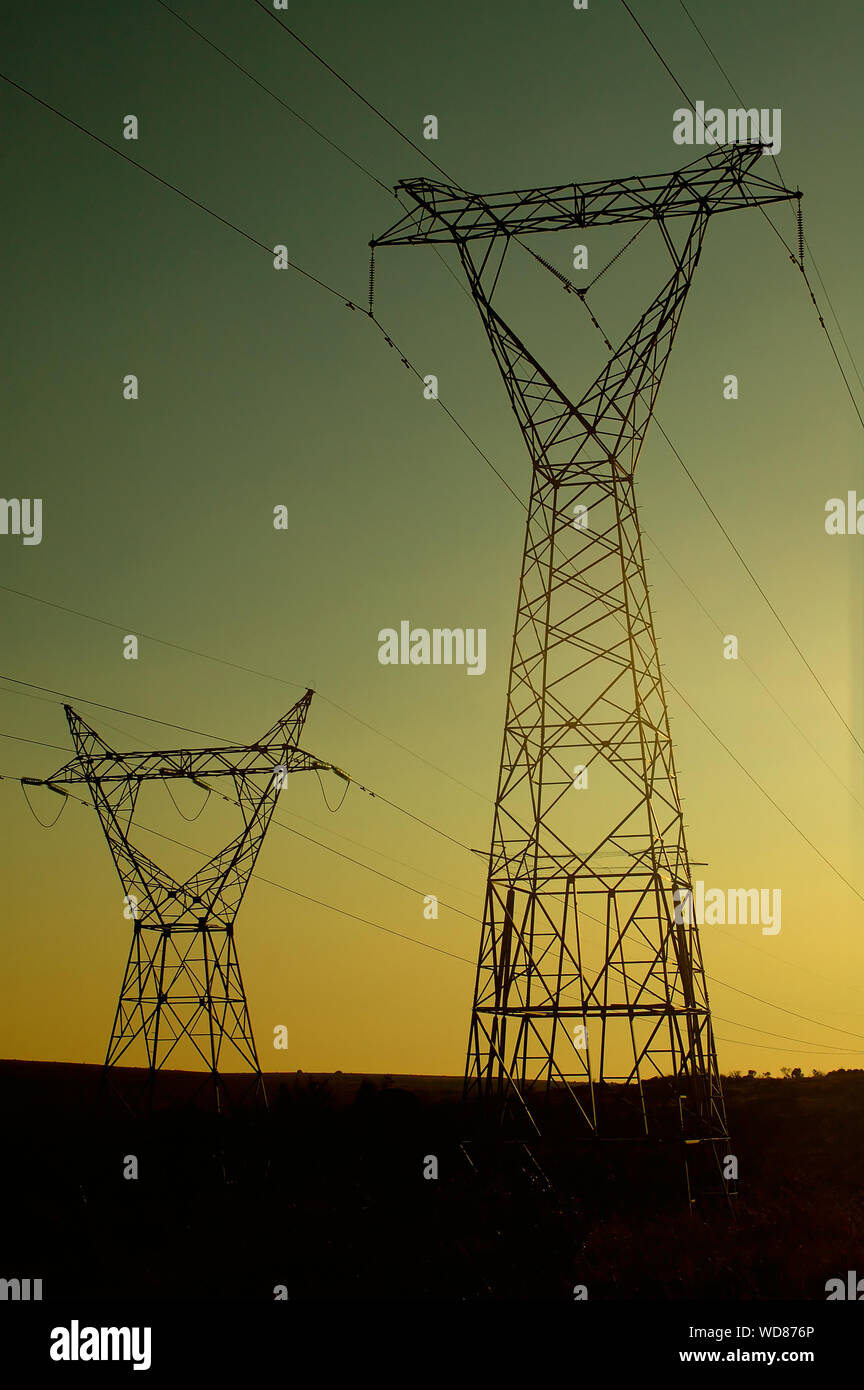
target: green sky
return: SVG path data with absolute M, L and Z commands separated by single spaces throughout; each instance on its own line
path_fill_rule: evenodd
M 524 518 L 514 500 L 368 321 L 231 230 L 4 84 L 4 292 L 10 349 L 3 379 L 4 496 L 43 498 L 43 543 L 0 535 L 2 584 L 105 620 L 105 626 L 5 592 L 0 605 L 4 673 L 64 693 L 119 747 L 203 741 L 85 704 L 86 698 L 246 742 L 266 730 L 309 684 L 316 689 L 303 745 L 465 845 L 488 848 Z M 709 884 L 782 888 L 783 932 L 767 939 L 753 925 L 702 932 L 723 1069 L 861 1065 L 863 756 L 781 630 L 658 431 L 651 428 L 639 466 L 641 519 L 721 630 L 647 543 L 656 628 L 667 675 L 855 892 L 804 841 L 671 691 L 670 707 L 692 856 Z M 861 538 L 825 535 L 824 503 L 862 485 L 860 426 L 801 277 L 759 212 L 746 210 L 711 223 L 656 413 L 849 725 L 862 730 Z M 460 1072 L 464 1057 L 485 872 L 483 859 L 354 788 L 331 815 L 313 777 L 295 777 L 279 802 L 278 819 L 412 886 L 413 893 L 274 826 L 258 867 L 265 877 L 467 960 L 431 951 L 254 881 L 237 926 L 244 977 L 264 1069 Z M 680 94 L 618 0 L 526 4 L 444 0 L 433 6 L 334 3 L 290 7 L 296 30 L 419 145 L 428 112 L 440 120 L 431 154 L 463 187 L 485 192 L 670 170 L 699 155 L 671 142 Z M 369 241 L 397 219 L 396 201 L 152 0 L 3 7 L 4 74 L 249 233 L 360 303 L 367 298 Z M 15 780 L 0 785 L 4 870 L 3 1056 L 101 1061 L 128 945 L 119 887 L 94 815 L 71 805 L 52 832 L 35 825 Z M 803 189 L 804 228 L 855 358 L 862 359 L 859 90 L 864 22 L 859 5 L 692 0 L 691 11 L 748 104 L 782 110 L 781 166 L 788 185 Z M 376 312 L 418 371 L 438 375 L 442 399 L 520 496 L 528 496 L 529 463 L 475 309 L 431 250 L 392 248 L 377 255 Z M 177 1 L 178 11 L 386 184 L 435 171 L 248 0 Z M 598 338 L 582 309 L 526 257 L 513 262 L 510 302 L 539 358 L 582 390 L 600 366 Z M 456 667 L 381 667 L 376 633 L 405 619 L 422 626 L 487 628 L 488 670 L 475 680 Z M 738 105 L 676 0 L 633 6 L 687 92 L 710 105 Z M 623 334 L 658 289 L 656 256 L 637 247 L 612 269 L 591 300 L 602 323 Z M 63 709 L 1 684 L 6 734 L 68 747 Z M 160 787 L 147 807 L 147 824 L 211 853 L 230 833 L 220 810 L 187 825 Z M 63 754 L 4 737 L 0 770 L 9 777 L 48 775 Z M 583 234 L 596 271 L 631 233 L 614 229 Z M 537 239 L 538 250 L 568 273 L 571 235 Z M 190 873 L 198 860 L 143 836 L 152 857 Z M 175 648 L 141 637 L 138 662 L 122 659 L 125 632 L 161 637 Z M 747 661 L 833 770 L 832 774 L 743 662 Z M 424 893 L 459 907 L 424 921 Z M 722 633 L 738 635 L 742 660 L 722 660 Z M 49 820 L 60 803 L 36 790 L 33 809 Z M 178 650 L 187 647 L 266 674 L 257 676 Z M 196 787 L 177 794 L 187 817 L 201 806 Z M 275 1025 L 288 1026 L 288 1053 L 269 1047 Z M 139 376 L 140 400 L 122 400 L 125 374 Z M 139 116 L 138 142 L 121 138 L 126 114 Z M 723 400 L 725 374 L 739 376 L 740 399 Z M 787 240 L 796 233 L 791 209 L 775 214 Z M 271 526 L 276 505 L 288 506 L 288 531 Z

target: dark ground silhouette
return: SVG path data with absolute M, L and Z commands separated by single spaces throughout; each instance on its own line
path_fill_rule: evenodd
M 556 1298 L 571 1300 L 578 1284 L 594 1299 L 825 1299 L 825 1281 L 857 1269 L 864 1277 L 864 1070 L 803 1079 L 727 1079 L 724 1083 L 733 1150 L 740 1162 L 740 1183 L 732 1214 L 721 1199 L 687 1211 L 680 1146 L 565 1146 L 555 1137 L 556 1121 L 533 1150 L 552 1187 L 546 1185 L 518 1144 L 505 1145 L 494 1160 L 475 1146 L 459 1147 L 467 1132 L 457 1078 L 269 1075 L 269 1106 L 218 1116 L 189 1102 L 189 1074 L 166 1075 L 155 1113 L 137 1121 L 118 1108 L 96 1108 L 100 1068 L 77 1065 L 0 1061 L 0 1091 L 5 1122 L 2 1174 L 6 1199 L 0 1276 L 42 1278 L 45 1297 L 272 1300 L 279 1284 L 290 1298 Z M 139 1179 L 123 1179 L 125 1156 L 138 1157 Z M 438 1179 L 423 1178 L 425 1160 L 436 1156 Z

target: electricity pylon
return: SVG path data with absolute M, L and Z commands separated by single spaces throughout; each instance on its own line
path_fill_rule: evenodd
M 716 149 L 675 173 L 479 196 L 426 178 L 402 182 L 397 190 L 415 205 L 373 246 L 454 242 L 531 458 L 533 473 L 511 659 L 505 725 L 466 1070 L 466 1096 L 477 1096 L 500 1117 L 521 1116 L 525 1133 L 539 1132 L 537 1099 L 570 1100 L 584 1134 L 606 1138 L 614 1128 L 643 1137 L 663 1128 L 642 1087 L 648 1076 L 671 1078 L 674 1131 L 704 1151 L 711 1171 L 728 1138 L 697 925 L 675 906 L 688 900 L 691 878 L 664 688 L 650 604 L 634 488 L 635 469 L 709 221 L 715 213 L 801 197 L 753 173 L 762 145 L 739 144 Z M 570 228 L 592 228 L 654 220 L 673 263 L 670 276 L 580 400 L 572 400 L 491 304 L 512 239 Z M 622 1123 L 618 1081 L 637 1102 Z M 670 227 L 682 226 L 677 246 Z
M 267 1103 L 234 938 L 235 920 L 279 795 L 289 773 L 330 767 L 297 747 L 313 693 L 310 689 L 263 737 L 252 745 L 117 753 L 68 704 L 64 707 L 77 756 L 48 779 L 21 779 L 62 792 L 64 786 L 86 783 L 123 887 L 127 916 L 133 923 L 132 940 L 104 1066 L 104 1076 L 141 1040 L 151 1085 L 185 1038 L 208 1068 L 219 1109 L 227 1098 L 222 1074 L 234 1067 L 251 1073 L 252 1089 Z M 182 884 L 148 858 L 129 838 L 137 800 L 143 781 L 187 779 L 209 792 L 214 779 L 231 778 L 245 826 L 235 838 Z

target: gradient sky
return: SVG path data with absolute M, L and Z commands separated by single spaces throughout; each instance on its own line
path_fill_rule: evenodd
M 316 688 L 303 746 L 466 845 L 488 850 L 524 520 L 515 501 L 366 319 L 68 125 L 3 85 L 4 296 L 12 346 L 3 381 L 4 495 L 44 499 L 42 545 L 0 535 L 1 584 L 102 619 L 105 625 L 2 592 L 3 672 L 65 694 L 120 749 L 205 741 L 85 704 L 88 698 L 246 743 L 267 729 L 309 684 Z M 702 930 L 722 1069 L 861 1066 L 863 756 L 783 633 L 656 428 L 650 429 L 639 467 L 641 519 L 721 630 L 647 543 L 656 628 L 667 676 L 856 892 L 814 853 L 671 690 L 669 701 L 695 876 L 714 886 L 782 888 L 782 933 L 763 938 L 757 925 Z M 860 426 L 801 278 L 760 213 L 745 210 L 711 223 L 656 413 L 847 722 L 862 736 L 862 538 L 825 535 L 825 501 L 863 486 Z M 456 961 L 254 880 L 238 921 L 237 944 L 264 1069 L 460 1073 L 464 1059 L 486 866 L 462 848 L 353 787 L 332 815 L 313 776 L 296 776 L 279 800 L 278 819 L 411 885 L 408 892 L 274 825 L 258 865 L 262 876 L 464 958 Z M 684 100 L 618 0 L 527 4 L 442 0 L 434 6 L 335 3 L 291 8 L 289 23 L 419 145 L 426 113 L 441 126 L 430 153 L 462 186 L 482 192 L 670 170 L 701 154 L 672 144 L 673 112 Z M 4 73 L 268 246 L 285 242 L 292 259 L 361 304 L 367 299 L 369 241 L 397 219 L 396 201 L 152 0 L 5 7 Z M 71 804 L 53 831 L 38 827 L 14 780 L 0 784 L 4 855 L 2 1056 L 101 1062 L 130 939 L 118 884 L 96 816 Z M 862 359 L 860 77 L 864 20 L 858 4 L 693 2 L 690 9 L 748 104 L 782 110 L 781 167 L 788 185 L 804 190 L 804 228 L 855 358 Z M 519 495 L 528 496 L 528 459 L 474 307 L 428 248 L 382 248 L 377 257 L 376 310 L 389 332 Z M 248 0 L 177 1 L 177 10 L 387 184 L 435 171 Z M 529 259 L 510 256 L 508 303 L 536 354 L 580 394 L 599 369 L 602 347 L 582 308 Z M 414 625 L 487 628 L 488 671 L 379 665 L 377 632 L 408 618 Z M 634 10 L 691 96 L 724 108 L 738 105 L 676 0 L 640 1 Z M 626 331 L 659 288 L 657 256 L 640 244 L 605 277 L 591 304 L 613 337 Z M 3 733 L 69 747 L 62 705 L 2 682 Z M 160 786 L 140 801 L 140 820 L 212 854 L 233 832 L 221 807 L 187 825 Z M 595 273 L 631 233 L 612 229 L 533 241 L 567 273 L 571 241 L 585 240 Z M 0 772 L 44 777 L 65 759 L 60 751 L 2 738 Z M 138 662 L 122 659 L 123 633 L 143 633 L 268 674 L 251 675 L 142 637 Z M 201 860 L 142 833 L 145 852 L 187 875 Z M 455 906 L 432 923 L 422 916 L 427 892 Z M 56 815 L 58 799 L 37 789 L 30 796 L 42 820 Z M 742 660 L 722 659 L 722 633 L 738 635 Z M 192 785 L 176 793 L 187 817 L 201 806 Z M 723 401 L 724 374 L 739 375 L 740 400 Z M 121 399 L 127 372 L 139 375 L 140 400 Z M 125 114 L 139 116 L 140 139 L 121 139 Z M 795 216 L 785 205 L 775 219 L 791 242 Z M 288 1026 L 288 1052 L 271 1049 L 275 1025 Z M 288 506 L 288 532 L 272 529 L 275 505 Z M 343 784 L 325 780 L 332 805 Z

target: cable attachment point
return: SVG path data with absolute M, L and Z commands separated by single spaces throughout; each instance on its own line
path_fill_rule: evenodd
M 320 774 L 319 768 L 315 767 L 315 772 L 325 805 L 330 812 L 334 814 L 338 812 L 344 802 L 351 784 L 351 780 L 349 776 L 341 770 L 332 765 L 320 764 L 321 769 L 331 771 L 345 781 L 346 785 L 341 798 L 337 806 L 331 806 L 327 799 L 325 789 Z
M 55 785 L 50 781 L 25 777 L 20 777 L 19 781 L 22 785 L 43 786 L 68 799 L 69 794 L 62 788 Z

